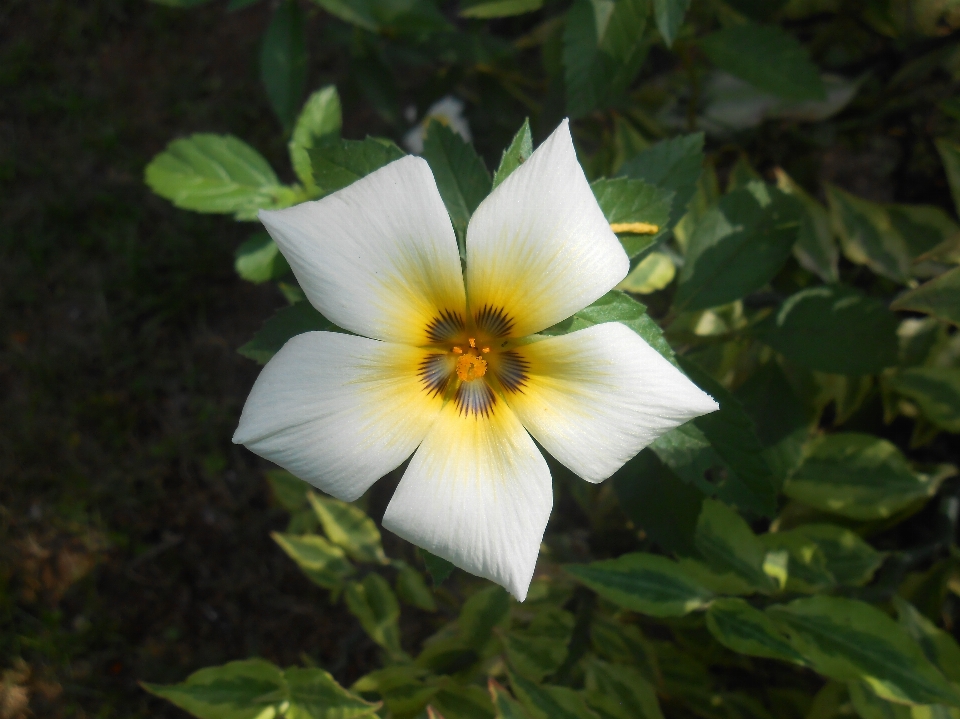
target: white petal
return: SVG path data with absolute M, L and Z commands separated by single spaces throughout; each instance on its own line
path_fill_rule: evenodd
M 512 412 L 499 400 L 487 415 L 461 415 L 453 402 L 448 402 L 408 467 L 383 517 L 383 527 L 468 571 L 502 585 L 521 602 L 525 597 L 534 571 L 542 538 L 552 507 L 552 489 L 549 470 L 539 450 Z
M 419 368 L 430 353 L 420 349 L 337 333 L 311 332 L 294 337 L 265 365 L 247 399 L 233 441 L 279 465 L 318 488 L 342 500 L 351 501 L 362 495 L 376 480 L 402 463 L 420 444 L 440 411 L 443 397 L 431 391 L 420 379 Z
M 485 306 L 505 312 L 513 324 L 510 334 L 516 338 L 537 332 L 564 319 L 598 299 L 624 278 L 629 270 L 629 260 L 605 218 L 577 160 L 566 119 L 545 142 L 480 204 L 470 221 L 467 233 L 467 283 L 470 312 L 478 312 Z
M 635 333 L 619 323 L 606 323 L 520 347 L 515 351 L 527 362 L 525 383 L 517 392 L 505 391 L 506 400 L 526 428 L 546 450 L 578 475 L 591 482 L 603 481 L 659 436 L 693 418 L 717 410 L 719 405 Z
M 465 301 L 460 261 L 453 229 L 428 164 L 419 158 L 405 156 L 325 198 L 279 211 L 261 211 L 259 217 L 285 256 L 310 302 L 333 323 L 361 335 L 405 344 L 424 345 L 429 343 L 427 326 L 445 311 L 464 317 Z

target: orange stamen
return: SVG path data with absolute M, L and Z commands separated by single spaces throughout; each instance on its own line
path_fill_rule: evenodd
M 487 362 L 482 358 L 476 355 L 468 354 L 464 354 L 457 360 L 456 367 L 457 375 L 461 381 L 470 381 L 481 378 L 485 375 L 487 367 Z

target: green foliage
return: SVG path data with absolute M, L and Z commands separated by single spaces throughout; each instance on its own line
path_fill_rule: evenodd
M 389 163 L 405 155 L 394 143 L 368 137 L 361 141 L 343 140 L 326 142 L 307 149 L 312 165 L 314 183 L 326 192 L 332 192 L 344 187 Z
M 956 325 L 960 325 L 960 277 L 960 268 L 954 268 L 913 290 L 905 293 L 895 300 L 890 308 L 898 310 L 909 310 L 929 314 Z
M 291 337 L 311 331 L 330 331 L 345 332 L 326 319 L 306 301 L 301 301 L 280 310 L 265 322 L 262 328 L 254 335 L 253 339 L 238 349 L 240 354 L 264 365 Z
M 292 166 L 299 179 L 308 189 L 312 190 L 317 187 L 313 177 L 312 163 L 308 151 L 317 145 L 339 139 L 342 123 L 342 109 L 339 96 L 334 86 L 328 86 L 313 93 L 306 102 L 296 122 L 288 146 Z
M 304 16 L 296 0 L 283 0 L 277 7 L 264 36 L 260 57 L 260 76 L 272 107 L 285 131 L 291 131 L 306 86 L 307 56 Z
M 259 284 L 284 277 L 290 270 L 289 265 L 270 236 L 265 232 L 257 232 L 237 248 L 235 255 L 235 269 L 241 278 L 255 284 Z
M 654 0 L 654 12 L 657 26 L 667 46 L 672 46 L 683 21 L 685 15 L 690 5 L 690 0 Z
M 525 119 L 523 124 L 516 134 L 511 142 L 503 152 L 501 160 L 493 178 L 492 187 L 495 188 L 532 155 L 533 151 L 532 137 L 530 129 L 529 119 Z

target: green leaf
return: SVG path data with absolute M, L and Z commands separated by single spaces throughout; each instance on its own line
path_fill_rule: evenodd
M 430 702 L 434 712 L 429 719 L 448 719 L 454 717 L 466 719 L 494 719 L 495 711 L 488 693 L 478 686 L 472 685 L 466 685 L 450 677 L 441 677 L 438 681 L 439 690 Z
M 488 679 L 488 690 L 496 712 L 496 719 L 530 719 L 530 716 L 521 704 L 511 696 L 507 690 L 492 678 Z
M 790 531 L 781 532 L 762 534 L 759 539 L 767 550 L 773 552 L 786 552 L 788 559 L 787 567 L 788 575 L 784 589 L 788 592 L 809 593 L 817 593 L 834 588 L 837 582 L 827 567 L 826 557 L 816 542 L 807 537 Z
M 865 265 L 874 272 L 902 284 L 909 279 L 910 255 L 904 238 L 894 225 L 888 212 L 884 206 L 855 196 L 829 184 L 826 188 L 832 222 L 840 238 L 845 256 L 853 262 Z
M 695 193 L 702 171 L 704 159 L 703 149 L 705 136 L 701 131 L 658 142 L 622 164 L 620 174 L 629 178 L 643 180 L 664 190 L 672 190 L 674 194 L 671 209 L 669 225 L 672 227 L 686 211 L 687 207 Z
M 893 603 L 898 615 L 898 622 L 920 646 L 926 657 L 952 682 L 956 683 L 960 682 L 960 646 L 952 635 L 939 628 L 923 615 L 911 604 L 899 596 L 893 596 Z
M 275 532 L 271 535 L 289 557 L 294 560 L 310 580 L 322 587 L 329 589 L 340 589 L 345 578 L 354 572 L 354 568 L 346 558 L 343 550 L 319 536 L 309 534 L 300 536 Z
M 566 687 L 538 685 L 514 673 L 508 673 L 512 689 L 531 716 L 537 719 L 598 719 L 597 715 L 587 707 L 582 696 L 573 690 Z
M 183 683 L 165 686 L 143 683 L 143 687 L 151 693 L 167 700 L 200 719 L 254 719 L 266 712 L 275 711 L 288 698 L 282 670 L 270 663 L 259 659 L 251 659 L 203 669 L 192 674 Z
M 762 287 L 775 276 L 789 256 L 798 234 L 802 209 L 797 200 L 763 183 L 756 182 L 722 197 L 718 206 L 708 211 L 697 224 L 691 236 L 674 303 L 676 309 L 691 310 L 703 309 L 728 303 Z
M 574 626 L 574 617 L 568 612 L 558 609 L 547 609 L 536 614 L 528 628 L 511 630 L 503 635 L 503 643 L 510 666 L 518 673 L 534 681 L 539 682 L 556 671 L 563 663 L 567 655 L 567 648 Z
M 796 243 L 793 249 L 794 254 L 801 266 L 818 276 L 824 282 L 830 284 L 839 282 L 838 260 L 839 255 L 827 210 L 821 203 L 807 193 L 782 170 L 777 168 L 776 172 L 778 188 L 798 199 L 804 210 Z
M 806 368 L 835 374 L 856 375 L 875 373 L 898 362 L 897 318 L 881 301 L 867 296 L 853 288 L 838 285 L 807 288 L 789 297 L 777 310 L 754 328 L 756 336 L 782 354 L 791 362 Z
M 423 548 L 418 548 L 427 570 L 431 577 L 434 587 L 440 586 L 449 576 L 456 566 L 447 560 L 432 554 Z
M 313 169 L 308 150 L 318 145 L 339 139 L 342 123 L 342 112 L 340 99 L 335 86 L 329 85 L 313 93 L 307 100 L 302 109 L 294 127 L 288 149 L 294 170 L 301 182 L 309 189 L 317 188 L 313 175 Z
M 629 461 L 613 475 L 612 481 L 622 509 L 629 519 L 664 550 L 687 556 L 696 554 L 694 536 L 705 493 L 696 487 L 682 481 L 658 455 L 655 441 L 651 449 L 645 450 Z M 682 428 L 677 428 L 660 439 L 674 435 Z
M 940 138 L 935 141 L 937 149 L 940 155 L 951 191 L 956 212 L 960 215 L 960 144 L 952 140 L 945 138 Z
M 369 137 L 361 141 L 343 140 L 325 142 L 306 150 L 312 164 L 314 182 L 326 192 L 338 190 L 371 173 L 387 164 L 403 157 L 405 153 L 392 142 Z
M 690 0 L 654 0 L 654 13 L 658 29 L 666 45 L 671 48 L 682 23 L 685 15 L 690 5 Z
M 609 663 L 590 657 L 585 661 L 586 677 L 585 681 L 587 703 L 600 712 L 602 716 L 617 719 L 663 719 L 655 688 L 638 670 L 633 667 Z
M 285 131 L 291 131 L 305 89 L 307 64 L 306 38 L 304 17 L 297 0 L 283 0 L 277 7 L 263 38 L 260 56 L 260 77 L 272 107 Z
M 330 674 L 319 668 L 291 668 L 283 672 L 289 694 L 289 705 L 284 714 L 285 719 L 352 719 L 362 717 L 376 717 L 380 704 L 368 702 L 346 690 L 335 681 Z
M 493 177 L 492 187 L 495 188 L 501 183 L 515 170 L 533 154 L 532 137 L 529 124 L 529 118 L 525 118 L 524 122 L 509 145 L 504 151 L 499 165 Z
M 541 334 L 549 336 L 563 335 L 598 324 L 609 322 L 619 322 L 631 329 L 669 361 L 676 365 L 673 351 L 656 322 L 647 314 L 645 306 L 622 292 L 618 291 L 611 291 L 587 307 L 554 326 L 542 331 Z
M 539 10 L 543 4 L 543 0 L 476 0 L 464 3 L 459 15 L 463 17 L 478 19 L 486 19 L 515 16 Z
M 406 657 L 400 645 L 399 615 L 400 611 L 397 599 L 388 583 L 379 574 L 369 573 L 361 583 L 352 582 L 347 585 L 344 596 L 348 609 L 357 617 L 365 631 L 373 640 L 387 651 L 392 659 L 399 660 Z
M 667 234 L 674 193 L 670 190 L 658 188 L 642 180 L 622 178 L 600 179 L 591 183 L 591 187 L 608 223 L 612 225 L 650 225 L 646 232 L 640 234 L 629 228 L 620 229 L 614 228 L 629 258 L 639 257 L 643 251 L 651 248 Z
M 781 629 L 763 612 L 753 607 L 743 600 L 735 598 L 718 598 L 711 603 L 706 614 L 706 625 L 710 632 L 721 644 L 734 651 L 745 655 L 783 660 L 801 665 L 805 663 L 803 657 L 794 650 Z
M 291 513 L 307 506 L 307 493 L 312 486 L 285 470 L 273 469 L 265 472 L 275 498 L 282 507 Z
M 494 628 L 505 624 L 509 617 L 510 598 L 505 589 L 498 586 L 490 586 L 471 595 L 464 604 L 458 619 L 459 633 L 467 645 L 481 651 L 492 643 L 491 635 Z
M 779 482 L 763 455 L 763 446 L 759 439 L 753 422 L 737 399 L 718 382 L 688 357 L 680 357 L 680 366 L 691 380 L 716 400 L 721 407 L 718 411 L 696 418 L 693 422 L 710 443 L 711 447 L 731 471 L 717 487 L 717 498 L 740 508 L 771 517 L 776 507 L 776 494 Z
M 912 719 L 913 713 L 909 705 L 891 703 L 878 697 L 866 682 L 859 681 L 848 683 L 850 700 L 860 719 Z M 942 719 L 947 719 L 948 714 Z
M 312 0 L 318 5 L 331 14 L 344 21 L 371 32 L 376 32 L 379 28 L 379 23 L 373 14 L 368 0 Z
M 377 693 L 383 701 L 387 710 L 394 716 L 417 716 L 440 688 L 433 683 L 425 683 L 432 679 L 429 671 L 412 664 L 394 664 L 367 674 L 356 681 L 351 688 L 354 692 Z
M 450 128 L 433 119 L 425 131 L 423 156 L 429 164 L 462 247 L 465 240 L 467 225 L 472 214 L 491 189 L 491 178 L 482 160 L 471 145 Z
M 812 442 L 806 451 L 803 463 L 784 485 L 784 493 L 791 498 L 821 510 L 858 520 L 866 520 L 887 518 L 917 502 L 932 497 L 943 478 L 915 474 L 899 449 L 891 443 L 872 435 L 852 433 L 838 433 L 822 437 Z
M 621 101 L 622 96 L 639 71 L 648 49 L 644 33 L 648 6 L 646 0 L 576 0 L 568 12 L 563 38 L 563 62 L 565 70 L 566 104 L 569 116 L 576 118 Z
M 901 370 L 886 380 L 889 387 L 916 402 L 926 419 L 938 427 L 949 432 L 960 433 L 960 368 L 934 367 L 917 367 Z
M 433 594 L 424 581 L 422 575 L 413 567 L 403 562 L 398 561 L 393 563 L 398 569 L 396 581 L 396 592 L 400 600 L 410 605 L 429 612 L 435 612 L 437 608 Z
M 325 318 L 306 301 L 301 301 L 280 310 L 265 322 L 261 329 L 255 334 L 252 340 L 239 348 L 238 353 L 263 365 L 278 352 L 288 340 L 297 335 L 312 331 L 345 332 Z
M 181 208 L 206 213 L 233 214 L 237 220 L 254 220 L 259 209 L 276 209 L 293 204 L 300 199 L 294 189 L 282 186 L 269 164 L 255 149 L 231 135 L 195 134 L 187 138 L 173 141 L 149 163 L 145 171 L 145 181 L 152 191 Z
M 955 237 L 960 230 L 955 222 L 940 208 L 927 205 L 902 205 L 892 204 L 885 207 L 893 226 L 903 239 L 909 258 L 916 258 L 929 252 L 943 243 Z
M 774 581 L 764 570 L 767 552 L 762 543 L 753 533 L 749 526 L 738 514 L 721 502 L 709 499 L 704 502 L 697 526 L 695 538 L 696 547 L 710 566 L 721 572 L 732 572 L 762 591 L 772 591 L 775 587 Z
M 328 538 L 337 545 L 343 548 L 350 557 L 357 561 L 384 564 L 388 562 L 381 545 L 381 537 L 375 523 L 358 507 L 333 498 L 321 497 L 312 492 L 307 495 L 310 503 L 321 523 Z
M 926 658 L 918 645 L 903 628 L 881 611 L 863 602 L 835 597 L 817 596 L 796 600 L 786 605 L 775 605 L 766 610 L 768 615 L 789 634 L 791 644 L 810 664 L 815 670 L 829 677 L 843 681 L 864 680 L 881 698 L 912 704 L 946 704 L 960 706 L 960 694 Z
M 289 265 L 268 233 L 259 231 L 238 247 L 235 253 L 235 268 L 239 276 L 245 280 L 257 284 L 283 277 L 290 271 Z
M 705 607 L 712 597 L 712 592 L 695 581 L 675 562 L 662 556 L 633 552 L 614 559 L 582 564 L 565 565 L 564 569 L 579 581 L 595 591 L 601 596 L 625 608 L 657 617 L 682 616 L 692 611 Z
M 779 27 L 745 23 L 728 26 L 700 40 L 700 45 L 706 55 L 717 67 L 750 83 L 759 89 L 789 100 L 826 100 L 826 93 L 817 68 L 811 61 L 805 48 L 791 35 Z
M 932 315 L 937 318 L 960 326 L 960 267 L 957 267 L 910 291 L 898 297 L 891 305 L 891 309 L 900 310 L 915 311 Z
M 795 536 L 814 543 L 825 559 L 825 567 L 830 574 L 841 586 L 860 586 L 867 583 L 882 563 L 885 555 L 875 549 L 851 530 L 832 524 L 806 524 L 791 530 L 777 534 Z M 764 535 L 764 539 L 775 535 Z

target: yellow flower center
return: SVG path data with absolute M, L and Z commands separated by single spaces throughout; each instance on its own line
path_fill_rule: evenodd
M 470 381 L 481 378 L 486 374 L 487 368 L 487 362 L 480 355 L 477 350 L 475 338 L 469 338 L 469 347 L 467 353 L 459 346 L 454 346 L 451 351 L 459 356 L 456 363 L 456 371 L 458 378 L 462 381 Z M 491 352 L 490 347 L 484 347 L 479 351 L 484 354 Z

